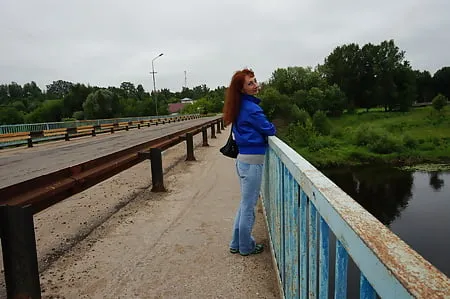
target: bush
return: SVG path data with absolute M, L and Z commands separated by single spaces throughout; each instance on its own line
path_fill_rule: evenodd
M 355 141 L 356 145 L 361 146 L 367 146 L 368 149 L 374 153 L 383 154 L 391 153 L 396 151 L 400 151 L 404 142 L 388 132 L 379 129 L 375 129 L 368 125 L 363 125 L 357 128 L 355 135 Z
M 331 124 L 328 118 L 327 117 L 325 112 L 321 111 L 317 111 L 314 115 L 312 120 L 313 124 L 314 127 L 317 132 L 322 135 L 329 135 L 331 131 Z
M 311 152 L 316 152 L 322 149 L 328 148 L 332 148 L 336 147 L 337 143 L 333 138 L 326 136 L 316 136 L 318 137 L 312 139 L 309 144 L 308 146 L 308 150 Z
M 344 130 L 340 128 L 333 128 L 331 131 L 331 135 L 333 138 L 342 139 L 340 138 L 344 137 Z
M 440 94 L 438 94 L 432 101 L 432 105 L 435 110 L 440 111 L 447 105 L 448 100 L 444 95 Z
M 359 146 L 366 146 L 371 143 L 376 139 L 377 139 L 380 134 L 380 133 L 370 126 L 365 124 L 358 127 L 355 134 L 355 144 Z
M 407 134 L 403 136 L 403 143 L 405 147 L 410 148 L 415 148 L 417 146 L 418 142 L 418 141 L 410 136 L 410 135 Z
M 368 145 L 369 150 L 375 153 L 382 154 L 387 154 L 399 151 L 401 151 L 402 145 L 402 141 L 397 138 L 391 134 L 387 133 L 378 137 L 378 138 L 374 140 L 370 143 Z
M 297 105 L 294 104 L 294 108 L 297 107 L 297 110 L 295 110 L 295 116 L 294 120 L 299 124 L 305 126 L 310 119 L 310 116 L 307 111 L 303 109 L 299 109 Z M 294 113 L 293 114 L 294 116 Z
M 304 125 L 303 123 L 290 124 L 288 128 L 287 139 L 290 142 L 297 146 L 302 147 L 309 145 L 311 141 L 315 138 L 316 134 L 316 133 L 313 126 L 311 121 L 308 118 Z
M 84 112 L 82 111 L 78 111 L 74 112 L 72 117 L 77 120 L 83 120 L 84 118 Z

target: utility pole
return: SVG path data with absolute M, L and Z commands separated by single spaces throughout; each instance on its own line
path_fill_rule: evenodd
M 185 71 L 184 70 L 185 80 L 185 85 L 184 83 L 185 87 L 186 89 L 187 87 L 187 74 L 186 76 L 187 72 Z
M 155 77 L 154 64 L 154 60 L 155 60 L 163 55 L 163 53 L 160 54 L 152 59 L 152 71 L 151 73 L 153 77 L 153 86 L 155 102 L 156 116 L 158 116 L 157 96 L 156 91 Z

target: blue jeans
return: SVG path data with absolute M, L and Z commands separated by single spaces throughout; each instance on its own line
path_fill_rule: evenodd
M 249 164 L 236 160 L 236 167 L 240 182 L 241 196 L 240 205 L 235 218 L 232 240 L 230 244 L 230 248 L 239 249 L 240 253 L 245 254 L 252 252 L 255 248 L 256 242 L 251 234 L 255 220 L 255 209 L 260 192 L 262 180 L 263 168 L 263 164 Z

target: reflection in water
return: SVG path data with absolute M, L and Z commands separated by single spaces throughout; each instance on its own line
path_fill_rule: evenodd
M 387 172 L 385 168 L 381 168 L 365 167 L 367 168 L 327 170 L 322 172 L 375 217 L 385 225 L 389 225 L 399 216 L 401 212 L 407 205 L 412 195 L 411 191 L 413 184 L 413 173 L 391 168 Z
M 412 172 L 391 168 L 382 168 L 369 166 L 345 169 L 322 170 L 322 172 L 382 223 L 389 227 L 392 231 L 416 251 L 446 275 L 450 277 L 450 216 L 450 187 L 444 183 L 450 179 L 450 172 Z M 351 261 L 348 270 L 348 298 L 358 298 L 359 276 L 359 270 Z M 334 255 L 330 263 L 334 263 Z
M 440 191 L 444 184 L 444 180 L 440 178 L 441 173 L 437 172 L 431 172 L 430 175 L 430 179 L 429 183 L 431 187 L 432 186 L 435 191 Z

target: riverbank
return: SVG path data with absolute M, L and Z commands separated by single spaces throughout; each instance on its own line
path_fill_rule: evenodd
M 386 112 L 378 111 L 355 114 L 345 114 L 338 118 L 329 118 L 329 134 L 319 134 L 317 129 L 306 124 L 291 125 L 280 129 L 280 137 L 316 167 L 323 168 L 372 164 L 388 164 L 392 166 L 413 166 L 426 163 L 450 165 L 450 111 L 449 107 L 438 113 L 430 107 L 424 108 L 415 108 L 408 112 Z

